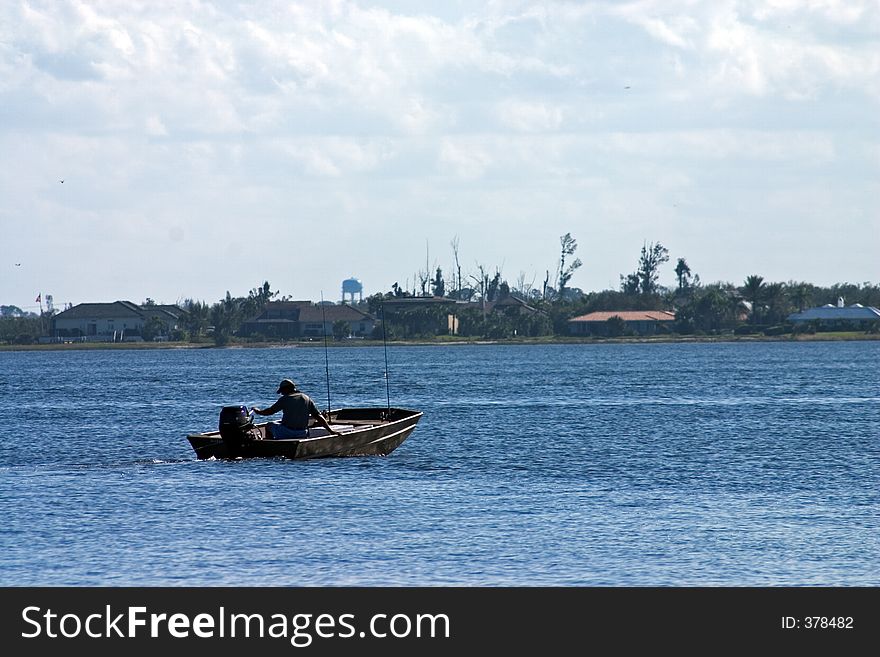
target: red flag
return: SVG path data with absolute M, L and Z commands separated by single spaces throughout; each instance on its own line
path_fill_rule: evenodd
M 41 292 L 35 300 L 35 302 L 41 303 Z

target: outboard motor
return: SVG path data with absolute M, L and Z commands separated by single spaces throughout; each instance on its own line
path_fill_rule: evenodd
M 231 456 L 239 455 L 246 444 L 253 440 L 250 432 L 254 427 L 253 420 L 245 405 L 227 406 L 221 409 L 219 421 L 219 431 L 227 450 Z

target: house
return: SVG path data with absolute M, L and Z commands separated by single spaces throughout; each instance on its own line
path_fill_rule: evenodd
M 269 302 L 258 315 L 242 323 L 238 334 L 248 337 L 261 336 L 272 338 L 293 338 L 334 336 L 334 325 L 342 322 L 348 325 L 348 335 L 362 337 L 371 335 L 376 321 L 371 315 L 346 304 L 333 305 L 329 304 L 317 304 L 307 301 Z
M 154 319 L 160 321 L 169 330 L 177 329 L 180 317 L 186 312 L 176 306 L 154 305 L 140 306 L 129 301 L 117 301 L 110 303 L 85 303 L 74 306 L 52 317 L 52 335 L 57 338 L 77 338 L 92 341 L 137 341 L 142 339 L 144 325 Z
M 530 305 L 523 299 L 511 293 L 491 301 L 468 301 L 436 296 L 418 297 L 402 297 L 388 298 L 383 301 L 384 311 L 388 317 L 389 323 L 396 322 L 405 326 L 407 331 L 417 334 L 445 334 L 456 335 L 460 334 L 463 313 L 467 311 L 482 313 L 485 317 L 496 312 L 512 318 L 547 314 Z
M 334 327 L 339 321 L 348 324 L 348 336 L 366 337 L 371 335 L 375 324 L 375 319 L 370 315 L 347 304 L 329 305 L 309 304 L 301 307 L 299 319 L 301 335 L 305 337 L 319 337 L 325 335 L 334 336 Z
M 397 313 L 413 309 L 465 307 L 470 303 L 446 297 L 434 296 L 419 297 L 411 296 L 397 297 L 387 298 L 382 301 L 382 304 L 388 314 Z
M 794 313 L 788 316 L 788 320 L 796 325 L 815 322 L 819 325 L 827 328 L 848 326 L 862 328 L 880 320 L 880 310 L 874 307 L 857 304 L 845 306 L 840 298 L 837 305 L 827 304 L 823 306 L 811 308 L 799 313 Z
M 457 300 L 445 297 L 428 296 L 426 297 L 397 297 L 384 299 L 382 303 L 382 312 L 388 316 L 389 324 L 394 321 L 404 322 L 411 329 L 419 333 L 448 333 L 453 335 L 458 333 L 458 321 L 457 314 L 462 310 L 471 306 L 469 302 Z
M 627 331 L 644 336 L 653 335 L 662 327 L 668 328 L 673 324 L 676 318 L 674 312 L 664 311 L 599 311 L 576 317 L 568 320 L 570 335 L 591 335 L 602 336 L 609 335 L 609 320 L 614 317 L 620 318 L 623 322 Z
M 508 313 L 525 313 L 530 315 L 539 314 L 543 312 L 527 303 L 525 300 L 514 294 L 509 294 L 500 299 L 487 303 L 487 309 L 491 311 L 498 311 Z

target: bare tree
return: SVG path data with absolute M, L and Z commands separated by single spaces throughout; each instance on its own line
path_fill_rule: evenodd
M 431 279 L 430 271 L 422 271 L 420 270 L 417 275 L 418 280 L 421 290 L 421 296 L 423 297 L 428 296 L 428 284 Z
M 450 242 L 453 252 L 456 270 L 456 276 L 454 276 L 454 284 L 456 288 L 456 294 L 462 289 L 462 283 L 461 268 L 459 258 L 459 243 L 460 245 L 459 237 L 456 235 Z
M 482 264 L 476 264 L 479 271 L 479 277 L 472 275 L 468 276 L 474 281 L 476 287 L 480 290 L 482 312 L 485 319 L 486 309 L 487 293 L 490 281 L 489 276 Z
M 535 279 L 535 275 L 533 275 L 531 281 L 527 283 L 525 272 L 520 271 L 515 287 L 515 291 L 521 298 L 529 298 L 534 287 Z

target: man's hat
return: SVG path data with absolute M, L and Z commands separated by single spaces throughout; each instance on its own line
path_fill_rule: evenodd
M 283 379 L 279 385 L 277 392 L 279 394 L 286 390 L 296 390 L 296 384 L 292 380 L 288 379 Z

